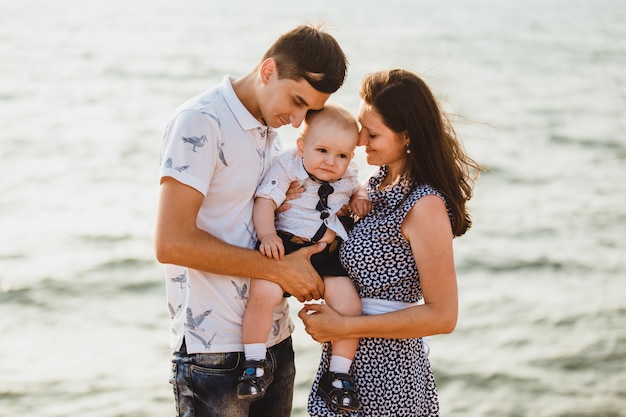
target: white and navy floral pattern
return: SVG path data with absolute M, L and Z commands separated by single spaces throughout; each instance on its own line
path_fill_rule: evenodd
M 356 224 L 340 253 L 342 263 L 354 282 L 361 297 L 415 303 L 423 298 L 417 269 L 410 245 L 401 235 L 401 225 L 408 212 L 421 197 L 432 194 L 442 196 L 429 185 L 419 185 L 407 196 L 406 182 L 402 181 L 390 188 L 378 189 L 387 172 L 384 167 L 369 180 L 368 193 L 373 205 L 372 212 Z M 329 343 L 324 344 L 321 361 L 308 402 L 308 411 L 312 416 L 391 417 L 439 416 L 439 408 L 434 376 L 421 338 L 403 339 L 363 338 L 360 343 L 353 365 L 353 374 L 357 392 L 363 407 L 357 412 L 342 412 L 330 410 L 326 404 L 316 393 L 321 374 L 328 369 L 331 352 Z

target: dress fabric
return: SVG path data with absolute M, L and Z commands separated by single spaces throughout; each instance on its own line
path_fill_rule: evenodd
M 419 185 L 405 198 L 407 190 L 406 181 L 400 180 L 395 186 L 377 190 L 386 174 L 386 167 L 381 167 L 380 171 L 369 180 L 368 194 L 374 206 L 370 214 L 356 223 L 340 252 L 341 261 L 356 286 L 360 297 L 414 303 L 423 299 L 419 278 L 410 245 L 401 234 L 401 225 L 408 212 L 421 197 L 432 194 L 444 198 L 429 185 Z M 439 417 L 439 407 L 434 375 L 421 338 L 401 339 L 361 338 L 351 371 L 362 407 L 358 412 L 348 412 L 329 409 L 326 404 L 316 393 L 322 373 L 329 368 L 331 343 L 323 344 L 320 366 L 316 375 L 308 402 L 308 410 L 311 416 L 392 417 L 418 416 Z

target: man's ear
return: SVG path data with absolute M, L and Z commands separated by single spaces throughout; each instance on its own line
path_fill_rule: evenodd
M 262 83 L 267 84 L 272 76 L 277 72 L 275 60 L 272 58 L 268 58 L 261 64 L 259 73 L 260 79 Z

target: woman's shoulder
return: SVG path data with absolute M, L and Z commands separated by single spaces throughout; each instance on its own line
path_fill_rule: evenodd
M 406 197 L 403 207 L 405 214 L 419 201 L 425 197 L 429 197 L 424 200 L 438 199 L 442 200 L 447 207 L 446 201 L 443 195 L 437 190 L 433 187 L 428 184 L 424 183 L 422 184 L 418 184 L 413 187 L 410 192 Z M 436 203 L 438 200 L 432 200 Z
M 428 184 L 424 183 L 423 184 L 419 184 L 415 186 L 411 192 L 410 197 L 413 198 L 418 199 L 427 195 L 437 195 L 443 199 L 443 195 L 437 190 L 433 187 Z
M 404 206 L 407 214 L 416 204 L 419 200 L 420 211 L 433 213 L 438 212 L 443 208 L 446 212 L 450 220 L 452 220 L 452 214 L 448 203 L 442 193 L 441 193 L 435 188 L 427 184 L 421 184 L 416 186 L 407 199 L 407 204 Z

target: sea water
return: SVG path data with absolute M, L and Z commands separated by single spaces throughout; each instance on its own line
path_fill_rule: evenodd
M 300 23 L 324 21 L 351 60 L 346 84 L 332 99 L 356 112 L 360 79 L 369 72 L 399 66 L 420 73 L 453 115 L 468 152 L 488 170 L 480 177 L 470 208 L 474 223 L 468 234 L 454 241 L 460 297 L 460 317 L 455 333 L 433 337 L 431 359 L 438 382 L 442 416 L 626 417 L 626 84 L 626 3 L 620 0 L 434 1 L 421 0 L 284 2 L 135 0 L 83 1 L 3 0 L 0 7 L 0 202 L 0 416 L 162 417 L 175 414 L 169 378 L 168 316 L 164 296 L 164 272 L 153 256 L 152 241 L 158 186 L 158 148 L 167 118 L 182 101 L 217 84 L 226 73 L 241 77 L 253 68 L 276 37 Z M 319 345 L 310 339 L 295 316 L 301 304 L 292 299 L 298 374 L 293 416 L 306 416 L 306 400 L 320 352 Z M 280 129 L 287 147 L 293 144 L 296 131 L 288 127 Z M 356 156 L 364 178 L 370 171 L 361 149 Z

